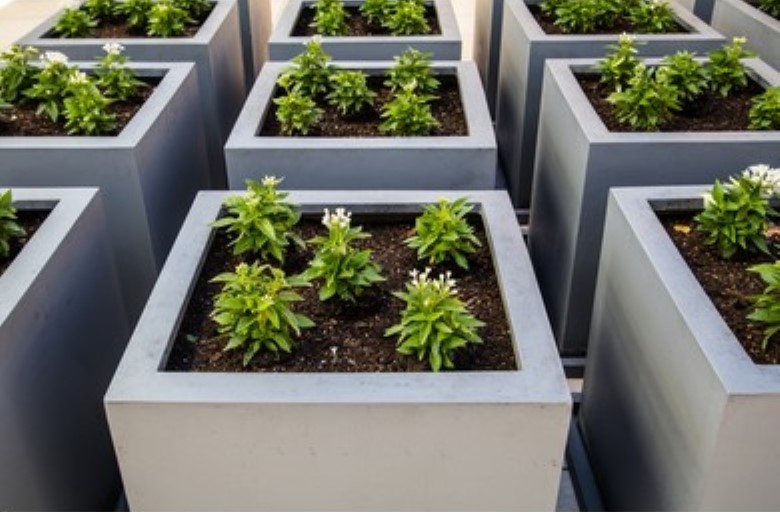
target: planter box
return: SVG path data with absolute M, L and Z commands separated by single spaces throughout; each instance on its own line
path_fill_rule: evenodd
M 237 0 L 241 37 L 242 53 L 244 64 L 245 91 L 249 91 L 268 56 L 267 51 L 267 43 L 272 27 L 272 0 Z
M 395 373 L 241 373 L 168 373 L 161 371 L 212 235 L 211 225 L 229 192 L 201 192 L 174 247 L 164 270 L 106 395 L 107 413 L 131 509 L 214 510 L 229 504 L 232 510 L 552 510 L 555 506 L 571 406 L 569 393 L 514 214 L 503 191 L 469 194 L 485 222 L 520 370 L 493 372 Z M 420 212 L 423 204 L 463 195 L 451 192 L 321 191 L 291 193 L 289 201 L 301 205 L 304 212 L 321 212 L 323 206 L 345 206 L 355 213 L 382 212 L 386 214 Z
M 536 149 L 544 60 L 556 58 L 599 58 L 609 53 L 608 45 L 617 43 L 618 35 L 549 35 L 544 32 L 534 18 L 527 5 L 539 4 L 539 0 L 505 1 L 501 42 L 496 113 L 496 129 L 500 160 L 509 185 L 509 191 L 515 205 L 524 208 L 529 206 L 532 187 Z M 721 46 L 727 40 L 688 11 L 671 1 L 678 23 L 690 31 L 688 33 L 637 35 L 639 54 L 647 56 L 662 56 L 678 50 L 687 50 L 704 53 Z
M 0 460 L 0 510 L 112 510 L 121 491 L 121 484 L 101 403 L 101 399 L 130 334 L 105 225 L 103 206 L 97 189 L 21 189 L 12 190 L 15 205 L 20 210 L 51 209 L 46 220 L 0 278 Z
M 609 199 L 586 374 L 580 419 L 591 461 L 608 508 L 630 510 L 776 510 L 780 504 L 776 475 L 780 469 L 780 448 L 776 440 L 780 421 L 780 366 L 755 364 L 751 361 L 709 299 L 658 220 L 654 211 L 702 208 L 701 194 L 709 187 L 626 188 L 612 192 Z
M 229 188 L 244 189 L 247 177 L 258 180 L 269 173 L 285 177 L 284 187 L 293 189 L 494 189 L 497 180 L 495 139 L 478 75 L 473 62 L 435 62 L 434 67 L 441 74 L 457 75 L 469 133 L 465 136 L 430 137 L 366 137 L 362 138 L 297 136 L 293 137 L 263 137 L 256 135 L 268 113 L 275 90 L 277 77 L 289 64 L 269 61 L 264 67 L 225 147 Z M 339 67 L 346 69 L 360 69 L 371 74 L 382 74 L 393 65 L 389 62 L 339 62 Z
M 503 22 L 503 8 L 504 0 L 475 0 L 473 44 L 473 58 L 478 68 L 486 94 L 491 117 L 495 116 L 500 44 L 501 40 L 501 30 Z
M 427 2 L 434 5 L 442 34 L 434 35 L 408 36 L 391 36 L 342 37 L 322 36 L 323 49 L 332 56 L 334 60 L 360 61 L 369 60 L 383 60 L 392 61 L 394 57 L 401 54 L 410 47 L 433 54 L 433 59 L 457 61 L 461 59 L 462 45 L 460 33 L 450 0 L 431 0 Z M 304 44 L 311 38 L 291 36 L 295 25 L 304 8 L 314 5 L 315 0 L 289 0 L 268 40 L 269 59 L 273 61 L 288 61 L 300 53 Z M 350 6 L 360 5 L 365 0 L 345 0 L 345 5 Z
M 0 159 L 2 163 L 0 186 L 54 187 L 93 186 L 101 188 L 106 208 L 106 215 L 131 321 L 137 318 L 196 192 L 208 185 L 208 174 L 197 80 L 193 64 L 134 64 L 139 76 L 162 78 L 154 92 L 118 136 L 0 137 Z M 91 64 L 81 64 L 83 69 L 91 68 Z
M 202 107 L 206 130 L 206 140 L 211 172 L 211 186 L 218 188 L 225 184 L 223 145 L 241 108 L 246 94 L 241 45 L 241 34 L 236 0 L 217 0 L 209 16 L 195 36 L 172 38 L 119 38 L 111 40 L 124 45 L 126 55 L 134 62 L 195 62 L 201 97 L 196 100 Z M 102 47 L 107 40 L 91 38 L 67 39 L 48 36 L 60 15 L 58 11 L 19 40 L 20 44 L 34 46 L 44 50 L 55 50 L 63 52 L 73 60 L 91 61 L 104 54 Z
M 715 0 L 677 0 L 680 5 L 693 12 L 699 18 L 707 23 L 710 23 L 712 16 Z
M 562 352 L 572 354 L 585 352 L 608 192 L 609 187 L 676 184 L 709 183 L 755 163 L 779 164 L 780 131 L 631 133 L 608 131 L 577 82 L 574 73 L 592 71 L 596 60 L 548 60 L 545 71 L 534 187 L 530 215 L 529 248 L 555 334 Z M 765 85 L 780 85 L 780 74 L 759 60 L 749 59 L 745 61 L 754 79 Z
M 780 71 L 780 21 L 741 0 L 716 0 L 712 20 L 712 26 L 729 37 L 747 36 L 747 48 L 758 53 L 758 57 L 770 64 L 776 69 Z

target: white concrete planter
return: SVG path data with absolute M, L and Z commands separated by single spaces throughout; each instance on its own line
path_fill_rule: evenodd
M 224 199 L 235 192 L 204 192 L 199 195 L 177 241 L 165 267 L 106 396 L 106 408 L 130 507 L 139 510 L 290 510 L 485 510 L 552 510 L 555 506 L 571 406 L 570 397 L 519 229 L 505 193 L 495 191 L 469 194 L 486 226 L 520 369 L 500 372 L 271 374 L 267 373 L 166 373 L 161 370 L 212 236 L 210 224 L 218 215 Z M 290 200 L 309 212 L 321 212 L 322 206 L 345 206 L 354 212 L 408 213 L 421 211 L 422 204 L 463 195 L 454 192 L 314 191 L 291 193 Z
M 496 98 L 501 30 L 503 22 L 503 8 L 504 0 L 475 0 L 473 44 L 473 58 L 478 68 L 485 91 L 491 116 L 495 115 Z
M 111 510 L 115 504 L 122 487 L 100 401 L 130 333 L 105 225 L 103 205 L 97 189 L 19 189 L 11 191 L 18 210 L 51 210 L 44 222 L 0 278 L 0 460 L 0 510 Z
M 206 141 L 211 171 L 211 186 L 220 187 L 225 184 L 223 145 L 241 108 L 246 95 L 245 81 L 237 0 L 217 0 L 208 18 L 193 37 L 165 38 L 119 38 L 112 40 L 125 46 L 125 53 L 134 62 L 195 62 L 201 97 L 196 101 L 201 104 L 206 128 Z M 44 50 L 55 50 L 63 52 L 73 60 L 91 61 L 105 54 L 102 47 L 107 40 L 90 38 L 67 39 L 48 36 L 60 15 L 58 11 L 19 40 L 20 44 L 36 46 Z
M 709 299 L 658 220 L 655 211 L 701 209 L 701 194 L 710 186 L 621 189 L 611 192 L 607 214 L 580 420 L 590 454 L 590 458 L 608 508 L 622 510 L 777 510 L 780 503 L 777 475 L 780 470 L 780 445 L 776 442 L 780 420 L 780 366 L 754 364 Z
M 494 189 L 496 185 L 496 142 L 479 78 L 473 62 L 434 62 L 437 73 L 457 76 L 468 129 L 467 136 L 389 137 L 369 137 L 359 138 L 298 136 L 292 137 L 256 135 L 268 113 L 275 90 L 277 77 L 289 64 L 269 61 L 264 67 L 242 111 L 225 148 L 229 188 L 244 189 L 246 178 L 259 179 L 268 173 L 285 177 L 284 187 L 294 189 Z M 338 66 L 345 69 L 360 69 L 371 74 L 383 73 L 392 66 L 392 62 L 339 62 Z
M 496 129 L 500 161 L 508 182 L 510 194 L 516 206 L 525 208 L 529 206 L 536 149 L 544 60 L 556 58 L 599 58 L 610 52 L 607 46 L 617 42 L 618 35 L 549 35 L 544 32 L 529 10 L 528 5 L 538 4 L 540 0 L 514 0 L 505 2 L 501 38 L 496 114 Z M 643 56 L 662 56 L 682 49 L 703 53 L 719 47 L 725 42 L 725 38 L 672 0 L 671 4 L 678 22 L 690 32 L 673 34 L 637 34 L 638 50 Z
M 712 20 L 712 26 L 725 35 L 733 37 L 747 37 L 747 48 L 758 53 L 758 57 L 770 64 L 776 69 L 780 71 L 780 21 L 741 0 L 714 0 L 715 5 Z
M 71 187 L 90 186 L 100 187 L 105 201 L 106 215 L 130 318 L 137 319 L 196 192 L 207 187 L 208 171 L 197 78 L 192 64 L 134 64 L 139 76 L 162 78 L 153 94 L 120 133 L 114 136 L 0 137 L 0 186 L 38 187 L 43 186 Z M 84 70 L 92 65 L 82 64 Z
M 344 37 L 322 36 L 323 49 L 332 56 L 334 60 L 360 61 L 367 60 L 391 60 L 411 47 L 426 52 L 431 52 L 435 60 L 451 60 L 456 61 L 461 59 L 462 41 L 453 9 L 450 0 L 428 0 L 434 5 L 442 34 L 414 36 L 391 36 Z M 288 61 L 301 52 L 304 44 L 311 38 L 292 36 L 295 25 L 304 8 L 314 4 L 316 0 L 289 0 L 273 30 L 268 42 L 269 59 L 273 61 Z M 349 6 L 360 5 L 365 0 L 345 0 L 345 5 Z
M 529 248 L 555 334 L 562 351 L 566 353 L 585 352 L 608 192 L 609 187 L 677 184 L 710 183 L 717 177 L 723 178 L 756 163 L 780 164 L 780 131 L 710 132 L 658 132 L 644 133 L 610 132 L 592 107 L 575 78 L 574 73 L 592 71 L 596 59 L 548 61 L 545 70 L 533 195 L 530 214 Z M 765 85 L 780 85 L 780 74 L 761 61 L 749 58 L 745 62 L 755 80 Z

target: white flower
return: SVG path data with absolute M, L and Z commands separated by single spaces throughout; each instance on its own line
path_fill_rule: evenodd
M 60 52 L 54 51 L 46 51 L 41 58 L 42 63 L 47 67 L 53 65 L 58 64 L 62 64 L 67 65 L 68 61 L 68 57 L 64 54 Z
M 747 42 L 747 38 L 743 36 L 744 37 L 735 37 L 733 38 L 733 42 L 734 44 L 743 45 Z
M 623 32 L 618 37 L 618 42 L 622 44 L 631 43 L 633 43 L 635 39 L 634 35 Z
M 310 41 L 310 42 L 315 44 L 320 45 L 322 44 L 322 36 L 318 34 L 317 34 L 313 36 L 312 37 Z
M 108 54 L 120 54 L 125 50 L 124 46 L 119 43 L 115 42 L 108 42 L 101 48 Z
M 69 10 L 75 10 L 80 8 L 80 4 L 79 0 L 64 0 L 63 4 L 62 2 L 62 7 Z
M 282 179 L 274 176 L 269 176 L 267 175 L 262 178 L 261 184 L 265 187 L 275 187 L 281 183 Z
M 351 212 L 347 212 L 344 208 L 337 208 L 335 213 L 331 214 L 329 210 L 325 207 L 322 222 L 328 228 L 339 226 L 343 229 L 349 228 L 351 221 Z
M 776 168 L 771 168 L 765 164 L 757 164 L 749 167 L 742 173 L 743 177 L 753 180 L 759 184 L 766 194 L 770 196 L 775 195 L 780 195 L 780 169 Z
M 75 71 L 68 79 L 69 84 L 74 85 L 84 85 L 90 83 L 86 73 L 79 71 Z

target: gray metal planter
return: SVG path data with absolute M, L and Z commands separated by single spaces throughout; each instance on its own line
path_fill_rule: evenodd
M 725 35 L 733 37 L 747 37 L 746 47 L 758 53 L 758 57 L 770 64 L 776 69 L 780 70 L 780 21 L 770 16 L 744 1 L 740 0 L 716 0 L 712 20 L 712 26 Z
M 101 188 L 106 208 L 106 215 L 130 318 L 134 320 L 138 317 L 183 219 L 197 191 L 207 187 L 208 171 L 197 78 L 192 63 L 134 65 L 140 76 L 162 78 L 154 92 L 118 136 L 0 137 L 0 186 L 59 186 L 63 187 L 95 186 Z M 84 70 L 92 65 L 82 64 Z
M 780 459 L 777 431 L 780 426 L 780 366 L 754 364 L 716 310 L 657 219 L 655 211 L 701 208 L 701 194 L 710 186 L 619 189 L 610 194 L 602 249 L 580 423 L 607 507 L 616 510 L 775 510 L 780 506 L 780 489 L 777 484 Z
M 715 0 L 677 0 L 679 4 L 689 10 L 693 11 L 696 16 L 708 23 L 711 21 Z
M 599 58 L 610 52 L 607 46 L 617 42 L 618 35 L 548 35 L 540 28 L 527 5 L 539 4 L 540 0 L 512 0 L 505 2 L 501 38 L 496 114 L 496 133 L 499 146 L 499 157 L 509 185 L 510 194 L 516 206 L 525 208 L 529 206 L 533 178 L 544 61 L 555 58 Z M 683 49 L 703 53 L 719 47 L 725 42 L 725 38 L 672 0 L 671 4 L 679 22 L 689 33 L 636 35 L 639 53 L 645 56 L 661 56 Z
M 120 479 L 101 403 L 101 399 L 130 334 L 105 224 L 103 204 L 97 189 L 20 189 L 11 191 L 18 210 L 40 209 L 51 210 L 45 221 L 0 278 L 0 460 L 0 510 L 112 510 L 121 491 Z
M 264 67 L 225 147 L 229 188 L 243 190 L 247 178 L 258 180 L 268 173 L 285 177 L 284 188 L 296 189 L 494 189 L 497 177 L 495 137 L 477 72 L 473 62 L 437 62 L 433 65 L 439 74 L 457 75 L 468 128 L 468 135 L 440 137 L 372 137 L 360 138 L 297 136 L 293 137 L 256 136 L 268 112 L 280 72 L 287 67 L 287 63 L 269 62 Z M 338 66 L 347 69 L 359 69 L 372 74 L 384 73 L 392 62 L 339 62 Z
M 555 506 L 571 406 L 570 397 L 524 244 L 506 193 L 494 191 L 469 194 L 486 226 L 520 369 L 500 372 L 274 374 L 270 373 L 168 373 L 160 371 L 212 236 L 211 222 L 218 216 L 223 200 L 233 193 L 205 192 L 199 194 L 168 261 L 159 280 L 105 398 L 108 417 L 130 506 L 140 510 L 215 510 L 229 503 L 232 510 L 491 510 L 552 510 Z M 321 212 L 323 207 L 344 206 L 356 213 L 382 212 L 388 215 L 421 211 L 423 204 L 464 195 L 452 192 L 306 191 L 290 193 L 290 201 L 301 205 L 304 212 Z
M 503 20 L 503 9 L 504 0 L 476 0 L 474 15 L 475 19 L 473 38 L 473 56 L 481 76 L 491 116 L 495 115 L 500 45 Z
M 584 353 L 586 347 L 608 189 L 614 186 L 630 186 L 705 183 L 724 177 L 755 163 L 780 164 L 780 131 L 631 133 L 608 131 L 579 86 L 573 73 L 592 71 L 596 59 L 548 61 L 545 68 L 535 180 L 530 215 L 529 247 L 556 338 L 563 353 Z M 764 85 L 780 85 L 780 74 L 761 61 L 749 58 L 746 63 L 754 78 Z
M 267 59 L 267 41 L 272 28 L 272 0 L 237 0 L 241 35 L 242 52 L 244 65 L 245 91 L 249 91 L 263 64 Z
M 427 52 L 431 52 L 435 60 L 452 60 L 456 61 L 461 59 L 462 45 L 460 33 L 450 0 L 429 0 L 435 7 L 441 31 L 439 35 L 412 36 L 322 37 L 323 47 L 335 60 L 391 60 L 411 47 Z M 269 59 L 273 61 L 287 61 L 300 53 L 308 37 L 295 37 L 291 35 L 303 8 L 314 4 L 316 0 L 289 0 L 268 40 Z M 346 5 L 360 5 L 365 0 L 345 0 Z
M 240 110 L 246 95 L 245 81 L 237 0 L 218 0 L 208 18 L 194 37 L 166 38 L 119 38 L 111 40 L 124 45 L 126 55 L 136 62 L 195 62 L 201 97 L 197 101 L 201 104 L 206 128 L 206 141 L 211 171 L 211 186 L 218 188 L 224 185 L 224 157 L 222 147 Z M 73 60 L 91 61 L 105 54 L 102 48 L 107 40 L 90 38 L 66 39 L 48 36 L 60 15 L 59 11 L 43 22 L 18 41 L 22 44 L 35 46 L 45 50 L 56 50 L 64 53 Z

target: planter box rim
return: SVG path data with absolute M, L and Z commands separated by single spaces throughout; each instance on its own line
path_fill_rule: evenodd
M 771 16 L 767 13 L 752 5 L 742 0 L 717 0 L 732 4 L 735 8 L 745 13 L 749 16 L 758 19 L 771 26 L 776 25 L 777 30 L 780 30 L 780 20 L 777 19 Z

